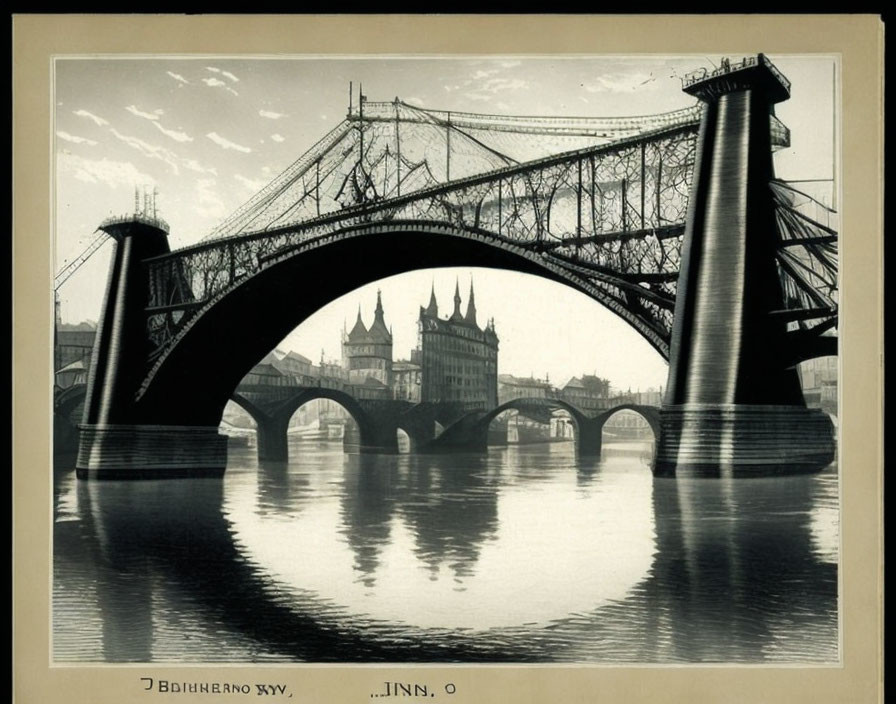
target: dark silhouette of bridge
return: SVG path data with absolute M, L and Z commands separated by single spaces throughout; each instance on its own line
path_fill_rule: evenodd
M 561 398 L 521 398 L 508 401 L 491 410 L 471 410 L 458 403 L 414 402 L 403 400 L 361 398 L 355 386 L 337 379 L 305 377 L 304 383 L 277 385 L 241 381 L 229 399 L 246 411 L 255 423 L 258 458 L 264 460 L 287 460 L 289 455 L 288 426 L 295 412 L 307 403 L 320 399 L 332 400 L 342 406 L 357 426 L 359 437 L 358 450 L 362 453 L 399 453 L 398 430 L 406 434 L 412 451 L 425 453 L 462 452 L 486 452 L 488 445 L 488 430 L 492 422 L 505 412 L 514 411 L 542 420 L 546 412 L 565 411 L 574 420 L 577 451 L 583 455 L 601 455 L 603 425 L 616 411 L 631 410 L 645 417 L 656 439 L 660 431 L 659 407 L 634 404 L 621 404 L 595 413 L 586 411 Z M 54 402 L 57 431 L 56 445 L 60 448 L 77 446 L 78 437 L 72 417 L 87 398 L 86 384 L 76 384 L 57 392 Z
M 544 276 L 585 293 L 623 318 L 669 362 L 668 388 L 660 416 L 655 471 L 670 474 L 688 466 L 748 466 L 762 472 L 824 466 L 834 458 L 833 428 L 827 416 L 805 407 L 795 364 L 836 351 L 837 297 L 837 233 L 809 217 L 800 206 L 808 198 L 774 176 L 772 150 L 789 144 L 789 134 L 774 116 L 774 105 L 789 98 L 790 83 L 762 54 L 686 77 L 683 89 L 700 100 L 693 109 L 651 117 L 586 120 L 507 117 L 421 110 L 401 103 L 361 103 L 341 124 L 198 245 L 170 252 L 166 227 L 145 213 L 106 221 L 100 228 L 117 242 L 88 385 L 77 465 L 79 476 L 219 474 L 226 465 L 226 441 L 217 431 L 224 406 L 247 371 L 291 330 L 332 299 L 379 278 L 419 268 L 466 265 L 505 268 Z M 578 139 L 577 148 L 523 161 L 502 145 L 515 139 L 551 144 Z M 373 442 L 381 433 L 374 423 L 361 433 Z M 221 339 L 228 339 L 228 355 L 214 354 Z M 346 261 L 364 261 L 364 267 L 346 268 Z

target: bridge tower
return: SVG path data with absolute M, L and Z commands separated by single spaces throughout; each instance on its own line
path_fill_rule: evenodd
M 114 240 L 115 244 L 102 313 L 94 345 L 85 401 L 76 468 L 78 478 L 154 477 L 222 474 L 226 463 L 226 437 L 217 433 L 217 427 L 164 425 L 156 418 L 145 417 L 134 400 L 150 354 L 145 312 L 148 302 L 149 284 L 142 260 L 170 252 L 167 224 L 150 213 L 137 211 L 134 215 L 106 220 L 99 228 Z
M 789 98 L 789 83 L 763 54 L 733 64 L 726 62 L 712 74 L 693 75 L 685 80 L 684 90 L 703 101 L 704 106 L 684 238 L 673 325 L 667 390 L 662 411 L 662 432 L 657 448 L 655 473 L 669 474 L 707 467 L 719 468 L 724 474 L 818 469 L 834 458 L 833 427 L 827 415 L 806 408 L 796 370 L 788 353 L 787 322 L 781 314 L 785 302 L 775 261 L 779 244 L 770 181 L 773 177 L 770 119 L 775 104 Z

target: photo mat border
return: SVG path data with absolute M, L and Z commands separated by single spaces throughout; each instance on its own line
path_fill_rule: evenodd
M 876 701 L 881 674 L 881 564 L 882 390 L 881 153 L 882 25 L 875 16 L 419 16 L 397 15 L 341 16 L 161 16 L 21 15 L 14 17 L 14 379 L 44 380 L 52 346 L 48 327 L 27 325 L 52 313 L 49 237 L 44 237 L 51 211 L 50 144 L 50 57 L 59 54 L 395 54 L 395 45 L 415 54 L 626 54 L 840 53 L 842 61 L 842 171 L 843 194 L 841 258 L 842 306 L 850 337 L 841 341 L 841 466 L 841 577 L 843 661 L 840 667 L 692 666 L 679 667 L 366 665 L 362 666 L 166 666 L 153 665 L 50 666 L 49 613 L 50 556 L 26 561 L 25 556 L 51 544 L 46 504 L 51 450 L 51 383 L 14 384 L 14 600 L 15 690 L 20 702 L 117 702 L 139 698 L 141 675 L 180 681 L 285 681 L 299 700 L 361 702 L 385 679 L 399 679 L 409 666 L 417 679 L 452 682 L 458 689 L 451 702 L 521 701 L 613 701 L 752 701 L 760 690 L 782 701 Z M 180 701 L 204 699 L 182 695 Z

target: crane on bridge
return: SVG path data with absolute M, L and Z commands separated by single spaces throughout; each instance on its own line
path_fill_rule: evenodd
M 54 280 L 54 291 L 58 292 L 61 286 L 85 263 L 96 253 L 109 238 L 101 225 L 94 233 L 95 237 L 79 255 L 64 266 L 57 274 Z M 142 197 L 142 208 L 139 188 L 135 186 L 134 195 L 134 212 L 132 216 L 123 216 L 128 219 L 147 220 L 152 223 L 162 227 L 167 231 L 167 224 L 160 220 L 157 213 L 156 198 L 159 191 L 154 187 L 152 193 L 148 193 L 144 187 Z
M 94 234 L 97 235 L 78 256 L 63 267 L 57 274 L 54 280 L 54 291 L 58 292 L 61 286 L 87 261 L 100 249 L 105 242 L 109 239 L 105 233 L 97 229 Z

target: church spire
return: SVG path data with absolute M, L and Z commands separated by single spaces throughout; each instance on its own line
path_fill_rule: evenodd
M 460 309 L 461 305 L 461 297 L 459 291 L 459 281 L 456 280 L 456 288 L 454 298 L 454 310 L 450 319 L 450 320 L 455 321 L 463 320 L 463 316 Z
M 384 323 L 384 313 L 381 298 L 381 292 L 378 288 L 377 293 L 377 301 L 375 311 L 375 321 L 378 320 Z
M 348 341 L 357 342 L 363 337 L 367 335 L 367 329 L 363 322 L 361 312 L 361 308 L 359 304 L 357 318 L 352 330 L 348 334 Z
M 381 298 L 381 293 L 378 289 L 374 320 L 368 331 L 370 337 L 373 341 L 391 344 L 392 340 L 391 334 L 384 321 L 384 311 Z
M 474 291 L 472 278 L 471 277 L 470 288 L 467 310 L 464 321 L 473 325 L 477 325 L 476 318 L 476 313 Z
M 425 314 L 431 317 L 438 317 L 438 306 L 436 297 L 434 289 L 434 280 L 432 284 L 431 295 L 430 300 L 428 305 L 425 310 Z

